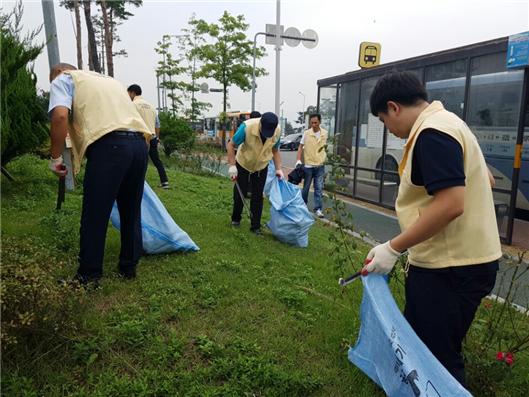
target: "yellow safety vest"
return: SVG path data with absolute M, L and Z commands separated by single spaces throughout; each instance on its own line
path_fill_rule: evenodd
M 404 154 L 399 169 L 401 178 L 396 205 L 396 210 L 402 232 L 417 221 L 425 209 L 433 200 L 424 187 L 414 185 L 411 180 L 413 150 L 419 134 L 426 129 L 436 129 L 454 138 L 462 146 L 464 161 L 464 170 L 466 178 L 464 213 L 452 221 L 441 231 L 427 240 L 409 249 L 409 263 L 424 268 L 438 268 L 486 263 L 500 258 L 502 253 L 495 215 L 493 198 L 486 163 L 476 138 L 466 124 L 454 114 L 445 110 L 440 101 L 434 101 L 421 113 L 412 128 L 404 149 Z
M 153 135 L 141 117 L 122 84 L 115 79 L 93 72 L 76 70 L 63 72 L 72 76 L 74 87 L 74 94 L 69 133 L 72 145 L 74 172 L 78 172 L 86 150 L 89 145 L 108 133 L 117 130 L 131 130 L 143 133 L 148 140 Z
M 304 136 L 304 140 L 303 151 L 304 161 L 306 165 L 317 166 L 323 165 L 326 159 L 326 151 L 324 148 L 327 142 L 328 135 L 328 131 L 320 127 L 320 137 L 316 139 L 316 134 L 312 128 L 305 131 Z
M 155 130 L 156 112 L 154 108 L 151 104 L 144 100 L 142 96 L 134 96 L 133 103 L 144 121 L 149 129 L 153 135 L 156 135 Z
M 280 136 L 280 130 L 279 125 L 276 129 L 273 136 L 265 140 L 263 145 L 260 134 L 260 118 L 255 118 L 245 121 L 245 140 L 238 148 L 236 158 L 237 162 L 244 168 L 251 173 L 259 171 L 265 168 L 273 157 L 272 148 L 276 143 Z

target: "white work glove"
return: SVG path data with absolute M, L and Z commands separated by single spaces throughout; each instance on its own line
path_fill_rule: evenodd
M 57 158 L 50 158 L 49 167 L 49 169 L 59 177 L 63 177 L 67 175 L 67 170 L 64 164 L 63 163 L 63 159 L 62 155 Z
M 295 164 L 295 168 L 297 168 L 297 167 L 302 165 L 302 162 L 299 160 L 297 160 Z
M 228 170 L 228 173 L 231 180 L 234 181 L 237 179 L 238 173 L 237 167 L 235 165 L 231 165 Z
M 387 274 L 392 270 L 397 260 L 401 253 L 393 249 L 390 244 L 390 240 L 385 243 L 375 246 L 368 254 L 365 263 L 364 270 L 370 273 L 372 272 L 376 273 Z
M 279 169 L 275 171 L 275 175 L 280 179 L 284 179 L 284 174 L 282 170 L 280 169 Z

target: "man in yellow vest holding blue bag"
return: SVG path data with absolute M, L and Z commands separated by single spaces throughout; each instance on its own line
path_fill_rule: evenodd
M 263 191 L 267 176 L 269 160 L 273 159 L 277 177 L 284 178 L 281 168 L 281 159 L 279 149 L 281 132 L 278 123 L 278 118 L 273 112 L 266 112 L 260 117 L 247 120 L 241 124 L 227 146 L 228 161 L 229 167 L 228 172 L 230 177 L 235 183 L 233 194 L 234 205 L 231 219 L 233 226 L 239 227 L 244 203 L 241 194 L 246 196 L 251 185 L 251 200 L 250 204 L 251 224 L 250 230 L 257 235 L 261 235 L 261 220 L 263 205 Z M 235 145 L 239 146 L 235 156 Z M 241 192 L 237 191 L 240 187 Z
M 461 352 L 462 342 L 471 324 L 482 298 L 491 292 L 495 282 L 499 259 L 502 254 L 496 222 L 489 172 L 477 140 L 466 124 L 454 114 L 446 110 L 439 101 L 427 102 L 427 94 L 422 84 L 412 72 L 393 72 L 382 77 L 376 85 L 370 98 L 371 112 L 381 120 L 389 131 L 400 138 L 407 139 L 399 169 L 400 183 L 396 204 L 396 211 L 402 232 L 389 241 L 374 247 L 368 254 L 364 271 L 387 274 L 391 271 L 401 253 L 407 250 L 409 266 L 405 286 L 406 303 L 404 315 L 416 333 L 434 355 L 461 384 L 465 386 L 464 362 Z
M 83 197 L 80 232 L 79 267 L 75 278 L 82 284 L 97 283 L 103 274 L 103 260 L 107 227 L 113 204 L 116 200 L 120 215 L 121 233 L 121 249 L 119 257 L 118 269 L 121 276 L 127 279 L 136 278 L 136 267 L 142 252 L 141 215 L 141 206 L 148 151 L 146 143 L 154 136 L 154 132 L 148 128 L 121 83 L 114 79 L 97 73 L 78 70 L 70 64 L 61 63 L 53 67 L 50 74 L 50 96 L 49 113 L 51 120 L 51 151 L 50 170 L 60 177 L 64 175 L 62 153 L 67 132 L 71 138 L 75 173 L 79 171 L 82 159 L 86 155 L 87 159 L 83 185 Z

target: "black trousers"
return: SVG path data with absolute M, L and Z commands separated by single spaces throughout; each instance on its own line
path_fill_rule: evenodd
M 263 205 L 263 193 L 268 171 L 268 166 L 261 170 L 253 173 L 251 173 L 245 169 L 237 162 L 238 176 L 237 181 L 246 199 L 250 187 L 251 191 L 250 211 L 252 215 L 251 226 L 251 230 L 255 230 L 261 228 L 261 220 Z M 243 202 L 234 183 L 233 194 L 233 198 L 234 202 L 232 216 L 232 221 L 236 222 L 240 222 L 243 208 Z
M 147 148 L 146 143 L 142 135 L 135 133 L 128 133 L 128 135 L 117 135 L 124 133 L 120 132 L 106 135 L 90 145 L 86 153 L 87 161 L 84 182 L 84 189 L 80 233 L 80 247 L 78 276 L 81 280 L 86 281 L 97 279 L 101 277 L 107 228 L 113 204 L 116 200 L 120 215 L 121 231 L 121 248 L 119 260 L 119 270 L 126 273 L 134 270 L 139 260 L 142 250 L 141 219 L 141 205 L 147 161 Z
M 167 175 L 164 166 L 159 157 L 158 144 L 158 138 L 156 137 L 150 140 L 149 155 L 153 163 L 157 169 L 159 175 L 160 181 L 162 184 L 168 181 Z
M 427 269 L 411 266 L 405 283 L 405 291 L 406 301 L 404 316 L 416 333 L 433 354 L 460 383 L 465 386 L 465 375 L 463 358 L 461 353 L 462 343 L 473 320 L 477 309 L 482 299 L 491 292 L 495 283 L 499 262 L 495 261 L 486 264 L 445 268 L 447 269 Z

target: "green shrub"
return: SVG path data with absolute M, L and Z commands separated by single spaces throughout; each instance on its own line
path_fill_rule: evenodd
M 78 329 L 77 313 L 82 312 L 85 294 L 84 290 L 68 284 L 58 282 L 58 272 L 65 268 L 66 264 L 54 258 L 46 247 L 36 240 L 7 237 L 2 240 L 1 294 L 1 319 L 2 331 L 1 335 L 2 351 L 18 344 L 25 347 L 41 341 L 44 336 L 48 338 L 52 335 L 63 334 Z M 54 338 L 56 343 L 61 340 Z
M 174 115 L 168 112 L 162 112 L 159 114 L 160 122 L 161 139 L 162 141 L 165 154 L 169 156 L 176 151 L 189 151 L 193 148 L 195 141 L 195 133 L 190 126 L 185 120 Z
M 20 36 L 21 27 L 20 22 L 23 10 L 22 3 L 19 3 L 11 13 L 0 15 L 1 67 L 1 79 L 2 83 L 1 98 L 1 161 L 2 167 L 15 157 L 28 152 L 42 145 L 48 137 L 47 116 L 42 104 L 45 99 L 37 97 L 36 78 L 31 67 L 27 67 L 42 51 L 43 45 L 34 45 L 32 42 L 35 36 L 40 32 L 40 28 L 30 33 L 25 37 Z

